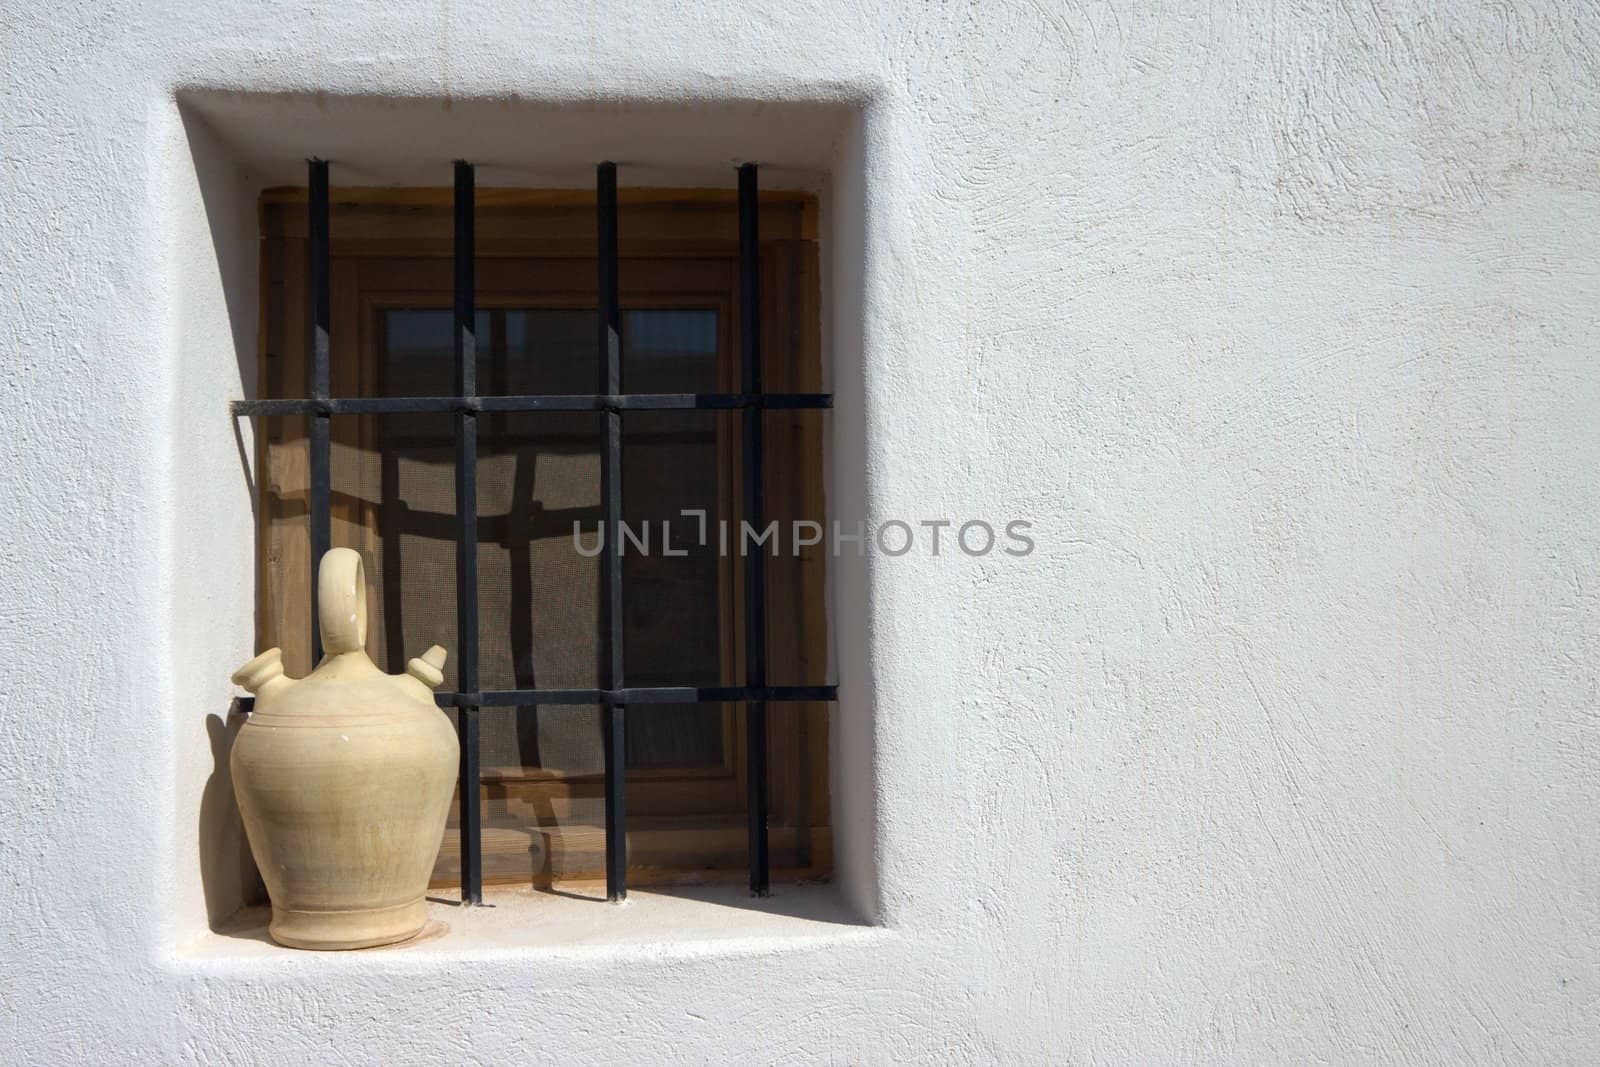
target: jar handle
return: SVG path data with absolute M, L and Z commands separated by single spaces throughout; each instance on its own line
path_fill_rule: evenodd
M 331 548 L 322 557 L 318 574 L 318 615 L 324 652 L 328 655 L 364 650 L 367 636 L 367 590 L 363 563 L 359 553 L 349 548 Z

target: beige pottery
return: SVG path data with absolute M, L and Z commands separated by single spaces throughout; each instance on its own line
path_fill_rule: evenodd
M 312 673 L 297 681 L 285 676 L 278 647 L 265 652 L 236 672 L 232 681 L 256 694 L 255 709 L 237 735 L 230 761 L 235 790 L 250 846 L 272 902 L 271 937 L 285 946 L 310 949 L 353 949 L 401 941 L 418 933 L 426 923 L 424 896 L 442 839 L 458 768 L 458 741 L 447 717 L 434 705 L 432 688 L 441 683 L 445 651 L 437 646 L 409 662 L 406 675 L 387 676 L 365 654 L 367 592 L 361 558 L 353 549 L 335 548 L 324 554 L 318 574 L 319 617 L 326 655 Z

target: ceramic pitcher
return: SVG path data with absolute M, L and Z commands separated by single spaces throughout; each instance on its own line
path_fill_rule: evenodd
M 446 651 L 437 645 L 409 662 L 405 675 L 386 675 L 366 655 L 367 591 L 361 556 L 351 549 L 336 548 L 324 553 L 318 574 L 318 611 L 325 656 L 309 675 L 296 681 L 283 674 L 280 648 L 268 650 L 239 669 L 232 681 L 256 695 L 255 709 L 237 735 L 229 764 L 248 840 L 272 902 L 271 937 L 282 945 L 312 949 L 352 949 L 402 941 L 417 934 L 426 923 L 424 896 L 441 843 L 458 767 L 458 741 L 447 717 L 434 705 L 432 689 L 441 683 Z

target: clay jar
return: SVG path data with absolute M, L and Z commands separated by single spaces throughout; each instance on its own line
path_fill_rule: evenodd
M 255 709 L 237 735 L 230 761 L 235 791 L 250 846 L 272 902 L 271 937 L 282 945 L 308 949 L 352 949 L 396 942 L 415 936 L 426 923 L 424 896 L 441 843 L 458 768 L 458 742 L 448 719 L 434 704 L 432 689 L 441 683 L 446 652 L 437 645 L 408 664 L 406 675 L 387 676 L 365 654 L 367 589 L 361 557 L 351 549 L 336 548 L 324 553 L 318 574 L 318 614 L 326 656 L 310 674 L 297 681 L 285 676 L 278 647 L 261 654 L 236 672 L 232 681 L 256 694 Z

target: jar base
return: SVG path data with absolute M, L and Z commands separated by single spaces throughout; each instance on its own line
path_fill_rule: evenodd
M 273 906 L 269 934 L 275 942 L 290 948 L 331 951 L 359 949 L 391 944 L 409 939 L 421 932 L 427 922 L 425 899 L 420 897 L 414 901 L 391 907 L 355 910 L 297 910 Z

